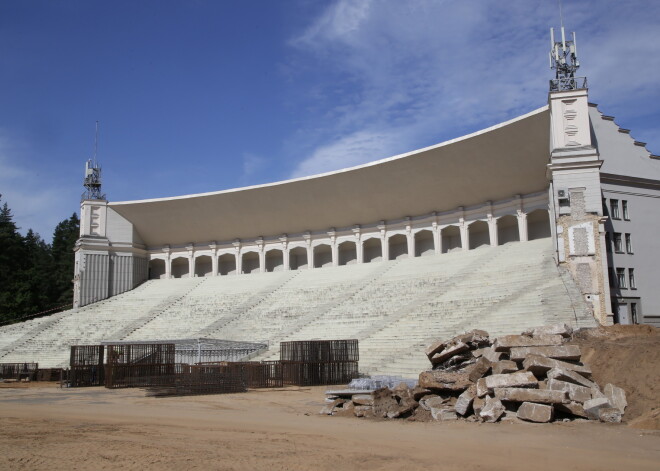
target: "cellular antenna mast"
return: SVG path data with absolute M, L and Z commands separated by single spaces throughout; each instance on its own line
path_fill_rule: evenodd
M 550 68 L 555 70 L 555 79 L 550 80 L 550 91 L 562 91 L 582 89 L 587 89 L 587 84 L 586 77 L 576 77 L 576 73 L 579 66 L 577 55 L 576 34 L 572 31 L 572 39 L 566 40 L 565 30 L 563 24 L 563 20 L 561 0 L 559 0 L 560 17 L 561 27 L 561 41 L 555 41 L 555 35 L 554 28 L 550 28 L 551 40 L 551 48 L 549 55 Z
M 82 195 L 81 200 L 105 200 L 105 194 L 101 194 L 101 168 L 97 162 L 99 127 L 99 122 L 96 120 L 96 127 L 94 152 L 93 158 L 87 161 L 85 167 L 85 175 L 83 185 L 86 190 Z

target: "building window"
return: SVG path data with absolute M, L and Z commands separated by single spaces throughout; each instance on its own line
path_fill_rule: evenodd
M 618 268 L 616 269 L 617 277 L 617 284 L 620 289 L 626 289 L 627 287 L 626 283 L 625 268 Z
M 612 252 L 611 243 L 611 239 L 610 234 L 608 231 L 605 235 L 605 242 L 607 254 Z
M 610 202 L 611 214 L 612 219 L 620 219 L 619 208 L 619 201 L 611 198 Z
M 629 217 L 628 204 L 627 200 L 622 200 L 622 206 L 623 218 L 624 220 L 628 220 L 630 219 Z
M 633 252 L 631 240 L 631 234 L 627 233 L 625 235 L 626 252 L 629 254 L 632 254 Z
M 629 280 L 630 288 L 632 289 L 636 289 L 636 285 L 635 281 L 634 270 L 633 268 L 629 268 L 628 270 L 629 274 Z
M 630 303 L 630 309 L 632 321 L 633 324 L 637 324 L 638 323 L 637 316 L 637 303 Z
M 615 252 L 619 253 L 623 253 L 623 251 L 621 233 L 615 233 L 617 232 L 613 233 L 614 241 L 614 248 Z

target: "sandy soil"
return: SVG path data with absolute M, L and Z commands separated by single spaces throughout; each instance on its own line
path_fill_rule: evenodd
M 524 424 L 424 423 L 401 421 L 371 421 L 354 418 L 320 416 L 325 387 L 251 391 L 243 394 L 171 398 L 146 398 L 143 390 L 107 390 L 103 388 L 60 389 L 33 385 L 0 389 L 0 469 L 58 470 L 99 469 L 148 469 L 171 470 L 194 469 L 234 470 L 441 470 L 536 470 L 551 469 L 574 470 L 657 470 L 660 462 L 660 432 L 634 429 L 628 426 L 588 423 Z

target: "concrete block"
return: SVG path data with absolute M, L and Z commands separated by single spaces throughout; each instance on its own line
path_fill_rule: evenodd
M 366 417 L 373 416 L 372 406 L 355 406 L 354 409 L 354 415 L 357 417 Z
M 415 400 L 418 401 L 423 397 L 432 393 L 430 390 L 416 386 L 412 391 L 412 395 Z
M 586 416 L 591 420 L 599 420 L 599 410 L 605 408 L 611 408 L 612 406 L 607 398 L 596 398 L 585 402 L 583 405 Z
M 554 405 L 555 409 L 562 412 L 585 418 L 587 417 L 586 413 L 584 410 L 583 404 L 575 402 L 568 402 L 570 403 L 556 404 Z
M 453 409 L 445 407 L 439 408 L 433 407 L 435 408 L 431 408 L 431 414 L 434 419 L 438 421 L 446 421 L 457 420 L 457 416 L 456 413 Z
M 475 415 L 480 417 L 480 413 L 482 410 L 485 404 L 486 398 L 475 397 L 472 404 L 473 410 Z
M 609 383 L 604 386 L 603 392 L 612 406 L 616 408 L 623 414 L 627 405 L 626 393 L 623 389 Z
M 442 363 L 459 354 L 465 352 L 469 350 L 469 346 L 462 342 L 458 342 L 455 344 L 451 345 L 436 353 L 431 356 L 430 359 L 431 363 L 434 365 Z
M 487 395 L 489 391 L 487 386 L 486 383 L 486 378 L 479 378 L 481 379 L 477 380 L 476 387 L 476 393 L 478 397 L 483 397 Z
M 505 408 L 499 399 L 488 397 L 485 402 L 479 414 L 482 420 L 486 422 L 495 422 L 505 413 Z
M 544 335 L 536 337 L 532 337 L 523 335 L 506 335 L 497 338 L 493 344 L 493 349 L 497 352 L 508 352 L 511 348 L 518 347 L 528 347 L 549 346 L 562 345 L 563 338 L 559 335 Z
M 517 417 L 522 420 L 540 423 L 544 423 L 552 421 L 554 417 L 554 411 L 553 406 L 529 402 L 523 402 L 518 409 L 517 413 Z
M 527 371 L 521 371 L 515 373 L 494 375 L 488 376 L 484 378 L 486 387 L 490 391 L 496 388 L 512 388 L 516 387 L 521 388 L 538 388 L 538 381 L 532 373 Z
M 419 380 L 419 387 L 437 391 L 463 391 L 469 387 L 472 383 L 469 378 L 469 374 L 464 372 L 449 372 L 438 370 L 433 371 L 427 371 L 420 373 Z
M 468 377 L 470 381 L 476 382 L 480 378 L 486 375 L 491 368 L 492 362 L 483 356 L 479 357 L 470 370 Z
M 455 405 L 455 412 L 461 415 L 465 416 L 470 409 L 476 395 L 476 386 L 472 386 L 466 390 L 459 396 Z
M 548 335 L 561 335 L 562 337 L 567 338 L 571 336 L 573 331 L 571 327 L 564 323 L 554 324 L 555 325 L 542 326 L 530 329 L 522 333 L 526 335 L 536 337 Z
M 445 348 L 446 344 L 445 341 L 436 341 L 430 345 L 425 349 L 425 353 L 429 359 L 435 354 L 441 351 Z
M 560 367 L 558 368 L 553 368 L 547 371 L 546 375 L 548 379 L 554 379 L 571 383 L 599 390 L 598 386 L 593 382 L 581 375 L 574 371 L 568 370 Z
M 564 391 L 567 393 L 569 400 L 582 403 L 592 399 L 592 390 L 589 388 L 571 383 L 554 379 L 550 379 L 547 383 L 547 388 L 551 390 Z
M 373 412 L 376 417 L 387 417 L 387 414 L 391 412 L 398 412 L 399 406 L 397 402 L 394 398 L 390 389 L 385 387 L 372 392 L 373 402 Z
M 555 359 L 564 360 L 579 361 L 581 357 L 581 352 L 579 346 L 573 345 L 562 345 L 560 346 L 538 347 L 521 347 L 511 348 L 510 353 L 510 359 L 514 361 L 521 361 L 530 355 L 538 355 Z
M 567 393 L 564 391 L 544 390 L 525 388 L 495 388 L 494 393 L 496 398 L 502 401 L 523 402 L 531 402 L 549 404 L 555 404 L 567 401 Z
M 435 395 L 427 396 L 419 401 L 419 406 L 428 411 L 435 407 L 436 408 L 441 408 L 446 404 L 447 400 L 439 396 Z
M 620 423 L 622 420 L 622 413 L 616 406 L 611 408 L 602 408 L 598 410 L 598 417 L 601 422 L 614 423 Z
M 548 371 L 554 368 L 560 368 L 566 370 L 573 371 L 578 373 L 585 377 L 591 377 L 591 369 L 587 366 L 574 364 L 537 355 L 529 355 L 523 362 L 523 368 L 528 371 L 532 372 L 539 377 L 545 376 Z
M 372 406 L 373 404 L 373 398 L 371 394 L 357 394 L 352 396 L 352 400 L 355 405 L 365 405 Z
M 498 352 L 493 349 L 493 347 L 488 347 L 483 349 L 482 354 L 483 357 L 491 361 L 492 362 L 496 362 L 501 360 L 505 356 L 505 352 Z
M 425 350 L 426 355 L 430 359 L 435 355 L 441 352 L 452 348 L 461 344 L 467 344 L 468 348 L 476 348 L 488 344 L 489 340 L 489 335 L 486 331 L 475 329 L 445 341 L 438 341 L 428 346 Z M 445 360 L 439 360 L 436 362 L 441 362 Z
M 492 364 L 492 374 L 506 374 L 515 372 L 519 370 L 517 363 L 515 361 L 507 360 L 501 360 Z
M 346 400 L 344 399 L 337 399 L 326 405 L 321 409 L 320 414 L 323 415 L 332 415 L 335 410 L 336 407 L 339 406 L 343 405 Z

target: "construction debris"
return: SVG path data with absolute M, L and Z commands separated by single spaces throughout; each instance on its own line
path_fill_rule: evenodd
M 495 422 L 500 420 L 545 423 L 555 420 L 588 419 L 614 423 L 620 423 L 627 404 L 625 390 L 608 383 L 602 390 L 593 380 L 590 368 L 581 362 L 580 347 L 573 345 L 563 345 L 572 334 L 572 329 L 563 324 L 531 329 L 519 335 L 507 335 L 491 341 L 488 332 L 474 330 L 448 340 L 435 342 L 424 351 L 432 365 L 430 369 L 420 373 L 418 385 L 414 387 L 410 381 L 401 381 L 396 386 L 357 390 L 329 391 L 322 414 L 380 418 L 384 419 L 403 418 L 414 420 L 454 421 L 460 418 L 470 421 Z M 360 385 L 373 384 L 361 380 Z

